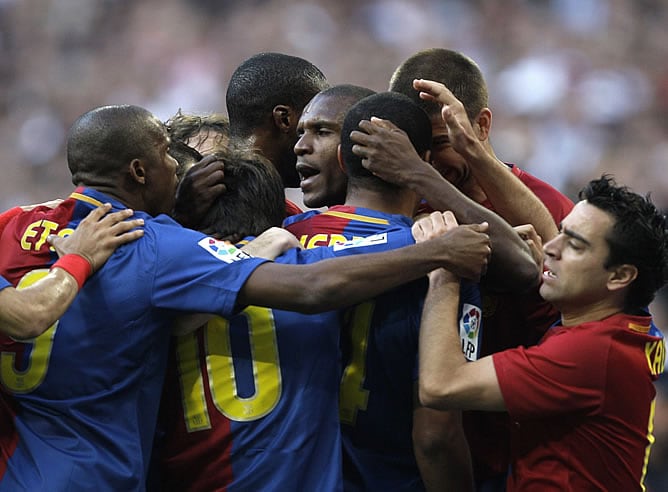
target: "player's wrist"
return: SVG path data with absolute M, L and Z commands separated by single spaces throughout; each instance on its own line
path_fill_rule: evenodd
M 92 274 L 93 270 L 91 262 L 83 256 L 78 254 L 67 254 L 60 258 L 52 265 L 51 269 L 58 268 L 62 269 L 72 276 L 76 281 L 80 290 L 88 277 Z

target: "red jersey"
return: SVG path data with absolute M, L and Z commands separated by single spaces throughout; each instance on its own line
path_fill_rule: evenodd
M 14 217 L 18 215 L 23 212 L 22 208 L 17 206 L 4 212 L 0 214 L 0 235 L 2 235 L 2 232 L 9 221 Z
M 289 217 L 303 213 L 302 212 L 302 211 L 298 205 L 286 198 L 285 200 L 286 210 L 286 217 Z
M 508 490 L 536 491 L 591 490 L 645 490 L 643 485 L 652 441 L 655 389 L 653 382 L 665 368 L 665 343 L 659 330 L 651 326 L 651 317 L 617 314 L 605 319 L 568 327 L 559 326 L 549 330 L 539 345 L 526 349 L 522 347 L 494 354 L 493 359 L 502 395 L 513 423 L 511 472 L 508 479 Z
M 537 288 L 521 295 L 491 293 L 485 290 L 484 281 L 481 285 L 483 297 L 483 323 L 485 331 L 481 341 L 481 355 L 485 356 L 514 347 L 534 345 L 559 318 L 559 313 L 552 305 L 541 298 Z M 463 424 L 472 454 L 476 481 L 481 482 L 492 476 L 505 476 L 509 465 L 509 456 L 510 424 L 506 412 L 490 412 L 468 411 L 463 413 Z M 560 223 L 573 207 L 573 202 L 555 188 L 512 164 L 508 164 L 512 172 L 516 176 L 540 199 L 550 212 L 556 224 Z M 488 201 L 481 204 L 493 211 L 493 205 Z

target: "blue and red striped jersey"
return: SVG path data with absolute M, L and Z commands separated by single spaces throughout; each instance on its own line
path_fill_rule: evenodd
M 30 341 L 16 341 L 6 337 L 0 338 L 0 373 L 3 431 L 0 437 L 0 490 L 142 490 L 145 482 L 167 360 L 171 326 L 174 318 L 184 312 L 212 312 L 228 316 L 234 312 L 238 292 L 252 272 L 263 260 L 250 258 L 238 262 L 239 251 L 196 232 L 183 228 L 166 216 L 153 217 L 138 211 L 135 216 L 145 219 L 144 237 L 118 248 L 105 265 L 88 280 L 67 312 L 42 335 Z M 93 189 L 79 188 L 56 208 L 40 207 L 12 218 L 3 231 L 0 246 L 0 273 L 19 288 L 29 285 L 45 275 L 57 256 L 46 242 L 47 234 L 69 234 L 96 205 L 110 201 L 115 211 L 126 208 L 121 203 Z

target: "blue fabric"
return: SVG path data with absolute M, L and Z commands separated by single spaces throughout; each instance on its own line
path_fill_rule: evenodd
M 152 217 L 138 211 L 135 216 L 145 219 L 144 237 L 119 248 L 99 271 L 89 279 L 71 306 L 56 325 L 33 342 L 23 343 L 3 339 L 1 380 L 17 410 L 14 422 L 19 443 L 14 452 L 2 441 L 3 453 L 10 455 L 0 490 L 59 490 L 130 491 L 143 489 L 167 358 L 171 324 L 175 316 L 183 312 L 213 312 L 228 316 L 234 313 L 237 294 L 250 274 L 264 260 L 252 259 L 227 263 L 234 255 L 216 253 L 217 243 L 208 243 L 202 234 L 183 228 L 166 216 Z M 126 207 L 98 191 L 80 188 L 69 199 L 46 215 L 59 224 L 58 229 L 75 227 L 100 202 L 111 202 L 115 211 Z M 26 272 L 47 266 L 38 255 L 24 255 L 22 267 Z M 19 249 L 17 244 L 2 244 L 2 251 Z M 16 357 L 15 364 L 4 364 L 11 357 Z

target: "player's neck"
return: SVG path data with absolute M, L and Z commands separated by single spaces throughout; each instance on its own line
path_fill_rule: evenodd
M 561 311 L 562 323 L 563 326 L 574 326 L 589 322 L 602 320 L 619 313 L 623 311 L 622 307 L 618 305 L 613 305 L 607 302 L 599 302 L 585 306 L 574 306 L 565 308 Z
M 143 204 L 136 200 L 134 194 L 121 189 L 117 186 L 99 183 L 100 184 L 89 183 L 87 184 L 79 184 L 79 186 L 84 186 L 88 188 L 93 189 L 110 197 L 126 206 L 135 210 L 143 210 Z
M 415 212 L 417 204 L 415 197 L 405 193 L 393 193 L 389 194 L 384 191 L 361 190 L 349 189 L 344 205 L 364 208 L 390 214 L 404 215 L 411 218 Z

